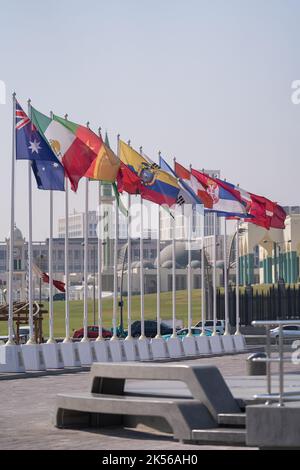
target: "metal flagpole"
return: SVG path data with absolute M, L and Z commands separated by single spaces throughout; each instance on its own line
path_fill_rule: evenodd
M 144 249 L 143 232 L 144 228 L 143 215 L 143 200 L 141 196 L 140 198 L 140 295 L 141 317 L 141 334 L 140 339 L 145 339 L 145 328 L 144 305 L 144 252 L 143 254 Z
M 13 114 L 12 137 L 12 146 L 11 187 L 11 209 L 10 232 L 10 240 L 9 263 L 9 267 L 8 290 L 9 297 L 8 328 L 8 341 L 6 342 L 6 346 L 15 345 L 14 338 L 13 315 L 13 283 L 14 261 L 14 227 L 15 221 L 14 217 L 15 207 L 15 164 L 16 142 L 16 130 L 15 126 L 16 106 L 16 95 L 14 92 L 12 96 L 13 102 Z
M 202 224 L 202 239 L 201 260 L 201 309 L 202 313 L 201 318 L 201 322 L 202 327 L 201 336 L 205 336 L 205 332 L 206 314 L 205 283 L 205 249 L 204 245 L 205 225 L 205 211 L 203 211 Z
M 53 192 L 51 189 L 50 194 L 50 224 L 49 247 L 49 338 L 47 343 L 52 344 L 50 343 L 55 343 L 54 334 L 54 323 L 53 300 Z
M 188 335 L 186 336 L 192 336 L 191 327 L 192 329 L 192 264 L 191 266 L 192 260 L 192 253 L 191 249 L 192 237 L 192 208 L 191 206 L 187 209 L 189 210 L 188 219 L 187 218 L 188 224 Z
M 172 227 L 172 331 L 173 329 L 172 338 L 177 337 L 176 332 L 176 207 L 174 204 L 174 211 L 173 215 L 174 217 L 175 218 L 171 219 Z
M 98 334 L 97 341 L 101 341 L 103 338 L 103 316 L 102 293 L 102 198 L 101 189 L 102 185 L 99 180 L 98 189 L 98 198 L 99 196 L 98 205 Z
M 88 215 L 89 205 L 89 180 L 87 177 L 85 180 L 85 222 L 84 229 L 85 227 L 84 238 L 84 304 L 83 327 L 84 331 L 83 333 L 83 337 L 81 341 L 84 342 L 88 341 L 88 245 L 89 223 Z
M 65 336 L 64 343 L 71 342 L 70 335 L 70 315 L 69 292 L 69 184 L 67 176 L 65 179 Z
M 160 267 L 161 262 L 160 251 L 160 243 L 161 222 L 160 217 L 161 215 L 160 206 L 159 204 L 157 208 L 158 210 L 158 221 L 157 242 L 157 268 L 156 266 L 157 272 L 157 333 L 156 338 L 161 338 L 161 326 L 160 297 L 161 282 Z
M 212 335 L 215 336 L 217 333 L 216 329 L 217 317 L 217 296 L 216 275 L 216 227 L 217 215 L 214 211 L 214 217 L 213 228 L 214 226 L 213 235 L 213 331 Z
M 28 215 L 29 219 L 28 220 L 29 224 L 28 231 L 28 281 L 29 279 L 28 287 L 29 317 L 29 338 L 26 344 L 34 344 L 35 342 L 34 332 L 33 309 L 33 288 L 32 263 L 33 259 L 32 244 L 32 181 L 31 162 L 29 159 L 28 166 Z M 28 100 L 28 113 L 30 119 L 31 117 L 31 100 Z
M 114 239 L 115 237 L 114 244 L 114 273 L 113 280 L 114 278 L 113 284 L 114 288 L 113 299 L 113 317 L 112 321 L 113 325 L 113 337 L 110 339 L 117 339 L 117 317 L 118 295 L 118 226 L 119 222 L 118 213 L 118 205 L 117 198 L 115 195 L 115 212 L 114 217 L 115 215 Z M 117 137 L 118 142 L 117 143 L 118 150 L 117 153 L 119 158 L 120 152 L 120 134 Z
M 131 244 L 131 196 L 128 192 L 128 231 L 127 254 L 128 263 L 127 274 L 127 307 L 128 311 L 127 315 L 128 319 L 128 334 L 125 340 L 132 339 L 131 334 L 131 315 L 132 281 L 132 258 L 131 253 L 132 249 Z
M 224 270 L 224 289 L 225 311 L 225 330 L 224 335 L 228 335 L 230 334 L 229 327 L 229 315 L 228 294 L 228 273 L 227 252 L 227 221 L 225 216 L 224 219 Z
M 241 221 L 237 220 L 236 229 L 236 330 L 235 335 L 240 335 L 240 320 L 239 301 L 239 230 L 240 222 Z

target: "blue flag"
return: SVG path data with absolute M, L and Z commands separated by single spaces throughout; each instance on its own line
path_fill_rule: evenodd
M 38 188 L 45 190 L 55 190 L 64 191 L 64 168 L 55 155 L 52 150 L 31 121 L 18 102 L 16 100 L 16 114 L 15 118 L 16 138 L 16 160 L 30 160 L 32 163 L 32 169 L 35 176 Z

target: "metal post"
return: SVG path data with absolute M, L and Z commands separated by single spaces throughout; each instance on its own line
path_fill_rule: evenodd
M 157 272 L 157 333 L 156 338 L 161 338 L 161 321 L 160 302 L 160 289 L 161 283 L 160 266 L 161 262 L 160 261 L 161 257 L 160 256 L 160 237 L 161 227 L 160 212 L 160 208 L 159 204 L 157 208 L 158 212 L 158 223 L 157 244 L 157 264 L 156 268 Z
M 26 344 L 35 344 L 34 322 L 33 317 L 33 282 L 32 269 L 33 261 L 32 238 L 32 180 L 31 161 L 28 161 L 28 211 L 29 220 L 28 237 L 28 268 L 29 290 L 28 294 L 29 308 L 29 339 Z M 30 118 L 31 112 L 31 107 L 30 100 L 28 100 L 28 114 Z
M 283 326 L 281 322 L 279 325 L 279 406 L 282 407 L 284 406 L 284 368 L 283 339 Z
M 53 301 L 53 192 L 51 189 L 50 194 L 50 223 L 49 246 L 49 338 L 47 343 L 55 343 L 54 334 L 54 311 L 53 306 L 54 308 Z
M 271 357 L 271 342 L 270 331 L 267 325 L 266 328 L 266 352 L 267 360 L 266 364 L 267 382 L 267 392 L 269 396 L 271 393 L 272 386 L 271 381 L 271 364 L 269 360 Z M 268 404 L 269 402 L 265 403 Z
M 203 212 L 202 223 L 202 239 L 201 260 L 201 312 L 202 310 L 201 319 L 202 324 L 201 322 L 202 327 L 201 336 L 205 336 L 205 332 L 206 312 L 205 289 L 205 250 L 204 246 L 205 226 L 205 212 Z
M 128 330 L 128 334 L 126 340 L 132 339 L 131 332 L 131 310 L 132 288 L 132 270 L 131 266 L 132 262 L 132 251 L 131 244 L 132 246 L 131 233 L 131 196 L 132 195 L 128 194 L 128 241 L 127 248 L 128 252 L 127 257 L 128 255 L 127 270 L 127 314 Z
M 101 183 L 99 180 L 98 191 L 98 205 L 99 203 L 98 210 L 98 334 L 97 341 L 101 341 L 103 338 L 103 320 L 102 316 L 103 312 L 102 303 L 102 202 L 101 187 Z
M 214 225 L 213 246 L 213 329 L 212 336 L 218 335 L 217 334 L 216 326 L 217 324 L 217 293 L 216 266 L 216 229 L 217 215 L 218 214 L 214 213 Z
M 8 341 L 6 342 L 6 346 L 15 345 L 14 337 L 13 314 L 13 284 L 14 262 L 14 242 L 15 210 L 15 164 L 16 142 L 16 131 L 15 127 L 16 111 L 16 95 L 14 92 L 12 96 L 13 102 L 13 113 L 12 136 L 12 145 L 11 178 L 11 209 L 10 230 L 9 263 L 8 293 L 9 298 L 8 327 Z
M 85 228 L 84 235 L 84 301 L 83 324 L 83 337 L 81 341 L 84 342 L 88 341 L 88 245 L 89 223 L 88 217 L 89 203 L 89 198 L 88 200 L 89 192 L 89 180 L 87 177 L 85 180 L 85 221 L 84 230 Z
M 173 221 L 171 218 L 172 226 L 172 331 L 173 329 L 172 337 L 175 338 L 177 337 L 176 332 L 176 205 L 173 212 Z
M 114 280 L 113 285 L 114 289 L 113 298 L 113 317 L 112 321 L 113 325 L 113 333 L 112 340 L 117 339 L 117 316 L 118 294 L 118 225 L 119 221 L 118 214 L 118 203 L 116 195 L 115 198 L 115 215 L 114 213 L 115 221 L 115 227 L 114 239 L 115 237 L 114 246 Z M 120 137 L 118 134 L 118 157 L 120 153 L 119 151 L 120 143 Z
M 93 325 L 96 325 L 96 287 L 95 283 L 96 267 L 96 247 L 94 244 L 93 249 Z
M 235 335 L 240 335 L 240 318 L 239 299 L 239 272 L 240 274 L 239 265 L 239 230 L 240 222 L 241 221 L 237 220 L 236 227 L 236 330 Z
M 141 196 L 140 201 L 140 231 L 141 229 L 140 238 L 140 291 L 141 313 L 141 334 L 140 339 L 145 339 L 145 326 L 144 305 L 144 256 L 143 249 L 144 251 L 143 234 L 144 225 L 143 220 L 143 200 Z
M 229 322 L 229 315 L 228 294 L 228 280 L 227 259 L 227 224 L 226 217 L 224 217 L 224 289 L 225 311 L 225 330 L 224 335 L 230 335 Z
M 70 335 L 70 315 L 69 292 L 69 184 L 67 176 L 65 182 L 65 336 L 64 343 L 71 342 Z
M 192 237 L 192 216 L 193 216 L 192 212 L 191 207 L 189 207 L 188 222 L 188 335 L 186 336 L 192 336 L 191 327 L 192 329 L 192 253 L 191 249 Z

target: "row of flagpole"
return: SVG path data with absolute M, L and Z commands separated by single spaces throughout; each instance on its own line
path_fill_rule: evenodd
M 13 282 L 14 260 L 15 190 L 15 156 L 16 152 L 15 131 L 15 120 L 16 102 L 14 93 L 13 98 L 13 127 L 12 150 L 11 197 L 11 212 L 9 270 L 9 306 L 8 327 L 9 339 L 7 344 L 13 344 L 14 340 L 13 315 Z M 32 266 L 33 262 L 32 241 L 32 196 L 31 161 L 28 165 L 28 218 L 29 228 L 28 251 L 28 278 L 29 324 L 30 328 L 29 343 L 34 343 L 33 302 L 33 289 Z M 65 337 L 64 342 L 70 341 L 69 267 L 69 185 L 66 177 L 65 192 Z M 84 330 L 83 341 L 88 341 L 88 250 L 89 228 L 88 220 L 89 206 L 89 181 L 86 177 L 85 188 L 85 220 L 84 243 L 84 307 L 83 324 Z M 53 287 L 53 192 L 50 190 L 50 203 L 49 264 L 49 342 L 54 342 Z M 118 203 L 116 196 L 115 201 L 114 239 L 114 281 L 113 304 L 113 338 L 117 337 L 118 278 L 118 228 L 119 224 Z M 99 333 L 98 340 L 102 339 L 103 316 L 102 303 L 102 273 L 101 182 L 99 182 L 98 250 L 98 319 Z M 141 338 L 145 338 L 145 318 L 143 238 L 144 234 L 143 213 L 143 200 L 141 197 L 140 208 L 140 295 L 141 317 Z M 171 220 L 172 234 L 172 322 L 173 336 L 176 336 L 176 215 L 174 210 L 174 216 L 170 216 Z M 128 338 L 131 338 L 131 293 L 132 289 L 131 236 L 131 197 L 129 193 L 128 198 L 128 230 L 127 253 L 128 259 L 127 266 L 128 278 Z M 188 217 L 188 270 L 187 275 L 188 283 L 188 330 L 191 335 L 192 319 L 192 212 Z M 160 337 L 161 330 L 160 293 L 161 286 L 160 269 L 160 214 L 160 209 L 158 205 L 157 261 L 157 337 Z M 213 334 L 216 334 L 217 316 L 216 253 L 216 224 L 217 216 L 214 212 L 213 254 Z M 226 218 L 224 218 L 224 279 L 225 301 L 225 333 L 229 335 L 228 288 L 227 253 L 227 241 Z M 205 271 L 204 218 L 203 214 L 201 261 L 202 273 L 201 289 L 202 317 L 203 335 L 205 322 L 207 318 L 207 309 L 205 295 Z M 236 334 L 240 334 L 239 301 L 239 221 L 237 221 L 236 234 Z M 28 100 L 28 113 L 30 117 L 31 104 Z M 119 153 L 119 135 L 118 137 L 118 157 Z

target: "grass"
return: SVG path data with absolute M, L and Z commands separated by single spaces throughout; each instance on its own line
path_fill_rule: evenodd
M 54 333 L 55 337 L 65 337 L 65 301 L 54 301 Z M 70 301 L 70 331 L 81 328 L 83 319 L 83 301 Z M 185 326 L 187 323 L 187 291 L 176 291 L 176 318 L 183 321 Z M 172 292 L 165 292 L 161 294 L 161 316 L 162 320 L 171 320 L 172 316 Z M 156 320 L 156 294 L 145 294 L 145 319 Z M 112 320 L 113 304 L 112 299 L 105 299 L 103 302 L 103 319 L 104 327 L 112 328 Z M 201 318 L 201 290 L 194 290 L 192 294 L 194 323 L 198 322 Z M 132 296 L 132 321 L 140 319 L 140 296 Z M 49 333 L 49 318 L 48 314 L 44 314 L 43 327 L 43 334 L 46 338 Z M 89 325 L 93 325 L 93 301 L 89 301 L 88 306 L 88 321 Z M 123 310 L 124 322 L 124 327 L 127 328 L 127 300 L 125 297 Z M 7 330 L 6 322 L 0 322 L 0 335 L 7 335 Z M 48 311 L 48 302 L 43 302 L 44 308 Z M 117 322 L 119 325 L 120 317 L 120 308 L 118 308 L 118 317 Z M 97 323 L 97 302 L 96 300 L 96 325 Z

